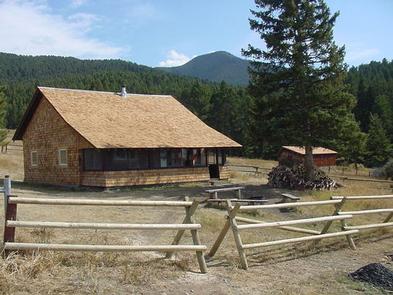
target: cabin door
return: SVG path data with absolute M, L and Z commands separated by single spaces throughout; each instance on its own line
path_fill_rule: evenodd
M 215 150 L 208 150 L 207 155 L 207 159 L 209 170 L 210 178 L 213 179 L 213 178 L 218 179 L 220 178 L 219 166 L 218 164 L 217 151 Z
M 211 164 L 207 167 L 209 167 L 209 172 L 211 180 L 212 179 L 219 179 L 220 177 L 219 166 L 216 164 Z

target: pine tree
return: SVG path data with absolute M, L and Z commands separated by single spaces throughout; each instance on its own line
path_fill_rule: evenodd
M 373 109 L 373 113 L 378 114 L 380 118 L 382 121 L 383 126 L 390 140 L 393 140 L 393 112 L 392 103 L 388 96 L 386 95 L 380 95 L 376 97 L 375 104 Z
M 331 15 L 329 9 L 323 0 L 255 0 L 257 10 L 251 10 L 254 18 L 250 19 L 250 28 L 260 34 L 266 45 L 266 49 L 262 50 L 250 45 L 247 50 L 243 50 L 243 54 L 253 60 L 250 72 L 251 79 L 250 88 L 251 92 L 256 98 L 258 108 L 255 113 L 256 117 L 264 124 L 261 136 L 268 135 L 277 144 L 292 144 L 306 147 L 305 163 L 307 178 L 313 179 L 315 170 L 312 154 L 312 146 L 329 146 L 335 139 L 339 131 L 346 126 L 352 126 L 348 122 L 354 120 L 351 111 L 355 104 L 354 97 L 348 93 L 344 83 L 346 72 L 346 67 L 343 61 L 345 52 L 343 47 L 338 47 L 333 40 L 333 29 L 338 13 Z
M 367 142 L 367 149 L 368 155 L 367 164 L 370 166 L 380 166 L 384 164 L 388 160 L 390 156 L 392 151 L 392 147 L 384 128 L 382 121 L 377 114 L 371 115 L 370 116 L 370 125 Z
M 4 88 L 2 87 L 0 87 L 0 144 L 3 143 L 6 138 L 7 134 L 7 130 L 5 128 L 6 108 L 6 102 L 4 94 Z

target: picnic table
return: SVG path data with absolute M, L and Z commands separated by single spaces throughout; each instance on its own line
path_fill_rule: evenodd
M 213 199 L 218 199 L 218 193 L 220 192 L 237 191 L 238 193 L 238 199 L 241 199 L 242 197 L 242 190 L 246 189 L 245 188 L 240 186 L 241 187 L 229 187 L 210 189 L 209 189 L 204 192 L 208 193 L 210 198 Z

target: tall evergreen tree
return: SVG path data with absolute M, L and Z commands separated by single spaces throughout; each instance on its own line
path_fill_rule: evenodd
M 4 94 L 4 88 L 2 87 L 0 87 L 0 144 L 4 141 L 7 135 L 7 131 L 5 128 L 6 109 L 6 102 Z
M 306 153 L 305 160 L 306 175 L 309 179 L 313 179 L 315 170 L 312 153 L 312 146 L 330 146 L 336 137 L 338 133 L 344 133 L 341 129 L 354 125 L 347 122 L 354 120 L 351 111 L 354 106 L 354 97 L 348 93 L 344 85 L 346 67 L 343 61 L 344 57 L 344 47 L 338 47 L 333 40 L 333 29 L 338 13 L 331 15 L 329 9 L 323 0 L 255 0 L 257 10 L 251 11 L 254 18 L 250 19 L 251 29 L 257 32 L 266 44 L 266 49 L 262 50 L 251 45 L 243 51 L 244 55 L 253 59 L 252 66 L 250 70 L 251 81 L 250 86 L 251 93 L 256 97 L 258 108 L 255 113 L 256 117 L 263 121 L 263 132 L 260 136 L 267 134 L 272 136 L 272 140 L 280 144 L 284 143 L 305 146 Z
M 390 142 L 383 126 L 383 122 L 377 114 L 371 115 L 370 116 L 370 126 L 368 135 L 367 144 L 368 158 L 366 162 L 369 166 L 380 166 L 384 164 L 389 158 L 391 154 L 392 148 Z

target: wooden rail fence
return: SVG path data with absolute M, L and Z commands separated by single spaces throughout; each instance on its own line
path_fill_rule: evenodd
M 351 214 L 355 217 L 354 220 L 355 220 L 357 216 L 368 214 L 378 214 L 378 215 L 382 214 L 387 213 L 387 215 L 381 223 L 371 224 L 366 224 L 349 226 L 346 224 L 344 224 L 344 229 L 349 230 L 355 229 L 360 230 L 366 230 L 393 226 L 393 222 L 390 222 L 393 217 L 393 208 L 370 209 L 364 210 L 350 211 L 346 211 L 342 210 L 343 204 L 353 202 L 364 200 L 369 200 L 373 201 L 390 199 L 393 200 L 393 195 L 381 195 L 377 196 L 373 195 L 371 196 L 335 196 L 331 197 L 331 200 L 341 200 L 341 205 L 337 213 L 339 215 Z
M 73 251 L 157 251 L 166 253 L 166 258 L 170 258 L 174 252 L 181 251 L 195 251 L 197 258 L 200 270 L 203 274 L 207 272 L 206 262 L 203 254 L 207 247 L 201 244 L 198 232 L 202 225 L 194 223 L 193 216 L 199 205 L 198 200 L 190 201 L 188 197 L 183 201 L 149 201 L 127 200 L 75 199 L 61 198 L 63 199 L 47 198 L 35 198 L 19 197 L 11 195 L 11 182 L 9 177 L 5 177 L 4 194 L 4 205 L 5 213 L 3 246 L 5 255 L 14 250 L 50 250 Z M 17 220 L 17 204 L 56 205 L 83 205 L 106 206 L 123 206 L 176 207 L 184 207 L 186 212 L 182 224 L 146 224 L 90 223 L 68 222 L 36 221 L 23 221 Z M 171 245 L 97 245 L 75 244 L 33 243 L 23 243 L 15 242 L 15 229 L 19 227 L 38 228 L 36 227 L 51 228 L 88 229 L 121 230 L 178 230 Z M 186 230 L 190 230 L 193 242 L 193 245 L 183 244 L 179 244 Z
M 238 172 L 250 173 L 254 173 L 255 175 L 259 175 L 263 173 L 267 173 L 266 174 L 271 170 L 271 168 L 259 167 L 261 166 L 246 165 L 226 164 L 226 166 L 235 168 L 232 170 Z M 251 170 L 248 169 L 250 168 Z M 244 168 L 246 169 L 243 169 Z
M 126 200 L 78 199 L 60 198 L 40 198 L 18 197 L 11 194 L 11 180 L 7 175 L 4 179 L 4 187 L 0 187 L 0 192 L 4 193 L 4 223 L 3 254 L 7 256 L 10 251 L 21 250 L 48 250 L 71 251 L 153 251 L 164 252 L 166 258 L 172 257 L 173 253 L 179 251 L 195 251 L 201 273 L 207 273 L 207 269 L 204 252 L 208 248 L 201 243 L 198 232 L 201 228 L 201 224 L 194 223 L 193 216 L 197 209 L 199 204 L 196 200 L 190 201 L 187 196 L 184 201 L 160 201 Z M 250 249 L 300 242 L 313 241 L 314 245 L 323 239 L 344 236 L 350 247 L 355 250 L 356 246 L 352 237 L 360 231 L 393 226 L 393 208 L 364 209 L 347 211 L 342 209 L 346 203 L 364 200 L 393 200 L 393 195 L 382 195 L 378 196 L 334 196 L 329 200 L 296 202 L 269 204 L 243 205 L 236 201 L 246 201 L 225 199 L 227 212 L 225 224 L 206 257 L 213 258 L 230 229 L 233 233 L 242 268 L 247 270 L 248 266 L 246 251 Z M 181 207 L 185 208 L 185 216 L 182 223 L 174 224 L 105 223 L 83 222 L 31 221 L 17 220 L 17 204 L 53 205 L 104 206 L 116 206 Z M 17 227 L 33 228 L 95 229 L 110 230 L 177 230 L 176 234 L 171 245 L 97 245 L 75 244 L 37 243 L 23 243 L 15 242 L 15 231 Z M 335 209 L 331 215 L 290 220 L 266 221 L 239 216 L 240 213 L 271 209 L 292 208 L 311 206 L 325 206 L 332 205 Z M 257 230 L 271 228 L 304 234 L 303 236 L 269 241 L 255 242 L 247 244 L 243 243 L 241 233 L 247 230 Z M 348 225 L 346 220 L 355 220 L 357 216 L 366 214 L 386 214 L 380 223 L 355 225 Z M 193 244 L 179 244 L 186 230 L 190 230 Z M 325 224 L 321 230 L 300 227 L 296 225 L 321 223 Z M 333 222 L 341 222 L 340 230 L 330 232 Z
M 261 209 L 288 208 L 307 206 L 336 205 L 341 203 L 341 200 L 333 200 L 306 202 L 286 203 L 266 205 L 257 205 L 243 206 L 237 203 L 234 207 L 229 199 L 227 202 L 227 212 L 226 221 L 222 229 L 207 256 L 209 258 L 213 257 L 222 243 L 229 230 L 232 230 L 239 255 L 242 268 L 247 270 L 248 264 L 245 251 L 250 249 L 277 245 L 284 244 L 302 242 L 314 240 L 315 243 L 322 239 L 342 236 L 346 236 L 350 247 L 356 249 L 351 236 L 359 231 L 358 229 L 351 229 L 345 228 L 344 220 L 352 218 L 352 214 L 338 214 L 339 208 L 338 206 L 331 216 L 325 216 L 302 219 L 270 222 L 241 217 L 237 213 L 246 212 L 254 212 Z M 245 230 L 260 229 L 265 228 L 277 228 L 283 230 L 307 234 L 307 236 L 263 242 L 246 244 L 242 242 L 241 232 Z M 326 222 L 322 230 L 318 231 L 300 227 L 295 227 L 291 225 L 315 223 Z M 340 232 L 328 232 L 331 226 L 334 221 L 341 221 L 342 225 Z M 238 222 L 244 223 L 246 224 L 238 224 Z

